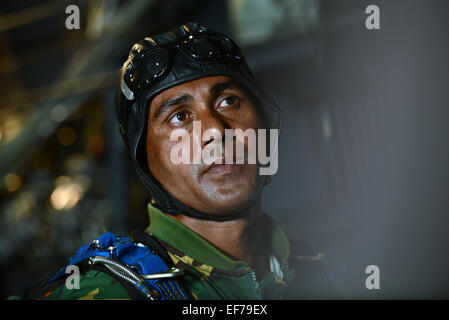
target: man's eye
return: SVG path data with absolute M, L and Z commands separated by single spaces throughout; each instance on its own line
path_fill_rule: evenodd
M 188 114 L 186 112 L 182 111 L 183 112 L 178 112 L 168 121 L 171 123 L 180 123 L 184 121 L 188 118 Z
M 236 104 L 238 102 L 239 98 L 235 96 L 230 96 L 220 101 L 219 107 L 227 107 Z

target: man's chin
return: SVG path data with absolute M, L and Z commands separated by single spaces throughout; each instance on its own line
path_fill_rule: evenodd
M 255 193 L 253 189 L 253 191 L 245 194 L 236 194 L 235 192 L 230 194 L 216 194 L 214 198 L 205 200 L 202 204 L 206 204 L 206 208 L 202 210 L 204 213 L 209 214 L 215 216 L 227 216 L 240 215 L 251 209 L 260 195 L 260 193 Z

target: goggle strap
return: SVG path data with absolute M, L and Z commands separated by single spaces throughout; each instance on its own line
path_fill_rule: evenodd
M 155 46 L 159 45 L 158 44 L 152 37 L 146 37 L 143 39 L 151 43 Z
M 125 80 L 124 82 L 124 77 L 122 77 L 121 82 L 121 90 L 124 95 L 125 96 L 127 100 L 131 101 L 134 100 L 134 92 L 127 86 Z

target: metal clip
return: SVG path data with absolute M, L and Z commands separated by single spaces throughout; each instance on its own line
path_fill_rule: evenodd
M 184 270 L 177 268 L 172 267 L 169 270 L 153 274 L 142 274 L 140 275 L 143 279 L 148 280 L 162 279 L 179 277 L 180 276 L 184 275 Z

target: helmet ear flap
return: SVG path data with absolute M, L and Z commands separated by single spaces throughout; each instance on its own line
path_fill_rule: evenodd
M 151 198 L 154 200 L 154 204 L 163 212 L 177 214 L 177 210 L 173 209 L 172 201 L 168 193 L 154 177 L 149 169 L 146 144 L 148 126 L 149 106 L 150 102 L 148 98 L 144 96 L 137 99 L 129 108 L 128 129 L 127 134 L 122 136 L 128 143 L 128 147 L 137 175 L 139 179 L 150 194 Z

